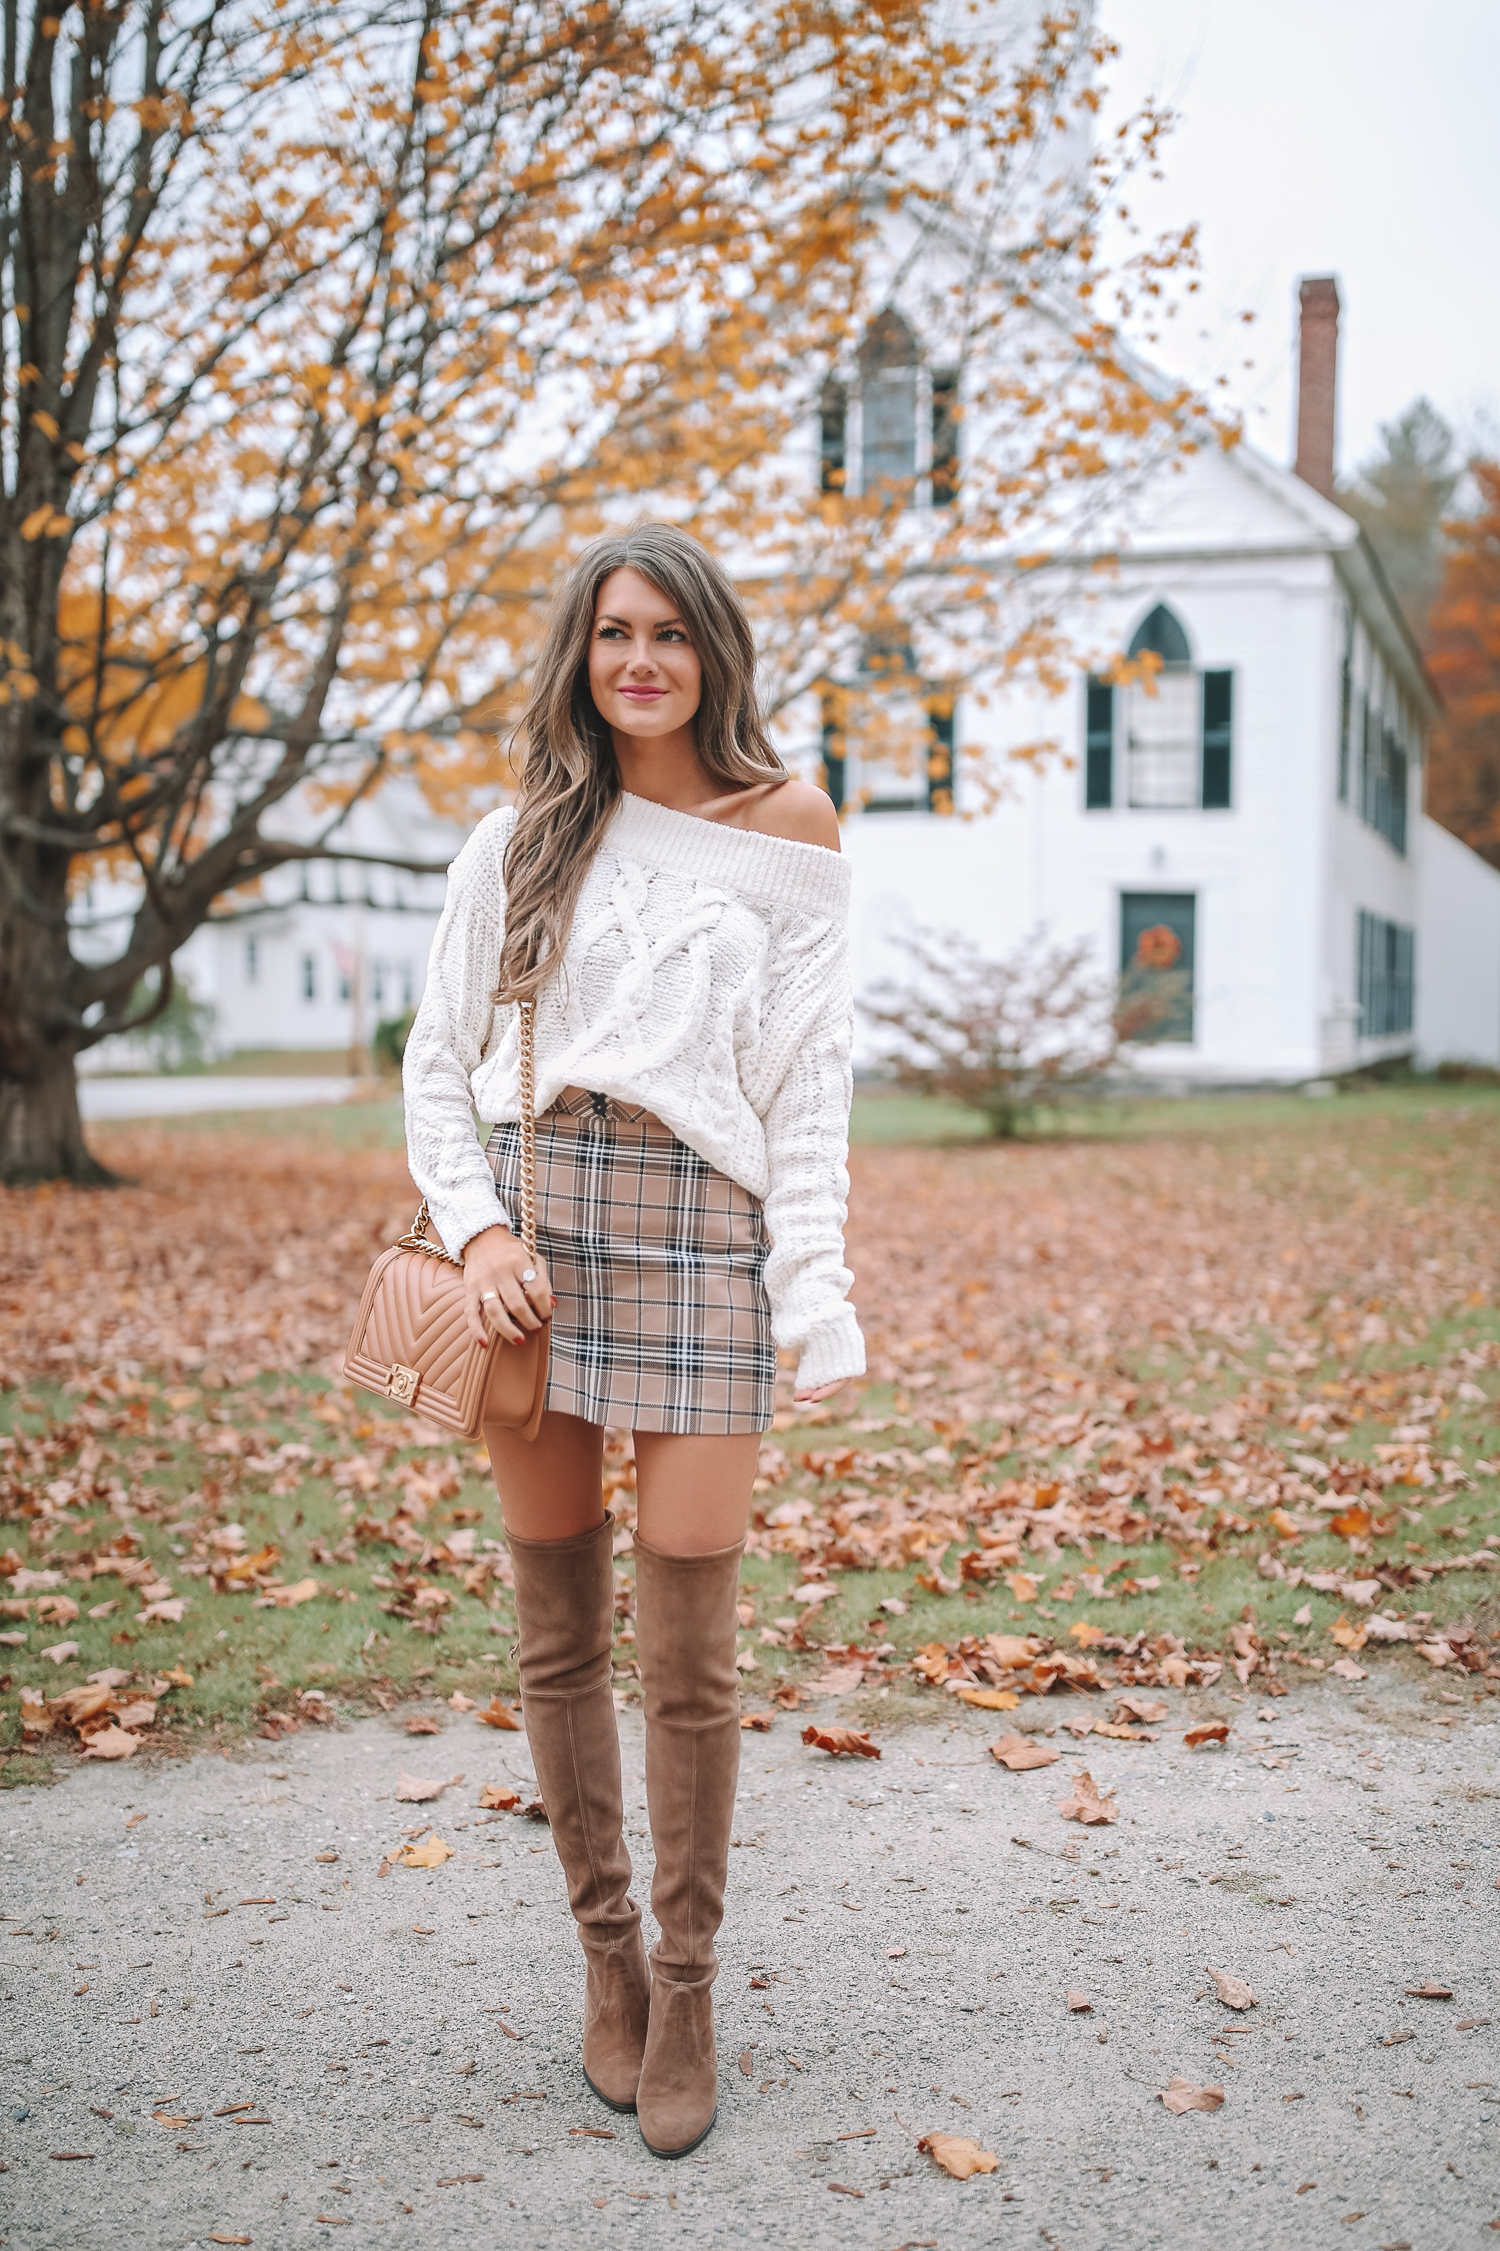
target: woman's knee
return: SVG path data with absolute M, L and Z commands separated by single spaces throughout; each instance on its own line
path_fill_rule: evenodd
M 535 1440 L 528 1441 L 513 1431 L 486 1426 L 484 1433 L 506 1529 L 521 1538 L 543 1541 L 572 1538 L 595 1528 L 603 1519 L 602 1472 L 603 1430 L 576 1417 L 546 1412 Z

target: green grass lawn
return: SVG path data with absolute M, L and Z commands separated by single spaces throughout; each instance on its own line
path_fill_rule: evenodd
M 480 1698 L 514 1689 L 514 1612 L 501 1576 L 474 1567 L 501 1553 L 499 1508 L 480 1450 L 426 1440 L 380 1403 L 303 1372 L 243 1382 L 166 1380 L 133 1363 L 105 1366 L 75 1387 L 39 1380 L 0 1396 L 0 1541 L 23 1571 L 57 1571 L 58 1584 L 18 1594 L 12 1577 L 0 1656 L 0 1746 L 19 1775 L 21 1689 L 56 1694 L 111 1666 L 145 1681 L 179 1672 L 154 1735 L 189 1741 L 237 1734 L 318 1689 L 338 1711 L 435 1690 Z M 954 1582 L 974 1529 L 896 1569 L 830 1568 L 837 1595 L 805 1616 L 788 1598 L 801 1573 L 791 1555 L 751 1555 L 745 1564 L 749 1703 L 823 1669 L 822 1646 L 889 1647 L 893 1667 L 929 1643 L 1024 1629 L 1076 1649 L 1079 1622 L 1120 1638 L 1143 1631 L 1218 1652 L 1248 1613 L 1269 1647 L 1331 1662 L 1330 1628 L 1349 1603 L 1260 1574 L 1267 1552 L 1306 1572 L 1434 1571 L 1391 1597 L 1402 1616 L 1470 1622 L 1487 1636 L 1500 1624 L 1495 1572 L 1434 1568 L 1500 1540 L 1500 1294 L 1492 1286 L 1419 1329 L 1344 1334 L 1345 1314 L 1320 1312 L 1292 1366 L 1270 1337 L 1230 1355 L 1186 1336 L 1129 1338 L 1115 1346 L 1108 1382 L 1133 1387 L 1164 1428 L 1187 1394 L 1200 1419 L 1250 1393 L 1281 1401 L 1259 1438 L 1290 1462 L 1307 1443 L 1307 1415 L 1352 1386 L 1362 1403 L 1336 1442 L 1342 1461 L 1376 1463 L 1436 1370 L 1447 1387 L 1430 1452 L 1464 1472 L 1457 1489 L 1386 1487 L 1381 1531 L 1359 1546 L 1310 1518 L 1294 1537 L 1221 1506 L 1211 1540 L 1187 1549 L 1158 1538 L 1099 1548 L 1095 1561 L 1115 1568 L 1101 1594 L 1082 1588 L 1078 1549 L 1023 1560 L 1039 1583 L 1024 1602 L 1003 1581 L 934 1592 L 919 1575 Z M 1313 1100 L 1295 1094 L 1140 1101 L 1121 1117 L 1117 1138 L 1169 1148 L 1168 1177 L 1191 1203 L 1196 1165 L 1211 1170 L 1229 1139 L 1236 1172 L 1291 1210 L 1325 1221 L 1337 1188 L 1343 1224 L 1358 1231 L 1362 1209 L 1402 1213 L 1407 1257 L 1422 1259 L 1424 1215 L 1460 1216 L 1475 1241 L 1496 1244 L 1499 1090 L 1408 1084 Z M 862 1490 L 883 1490 L 885 1457 L 927 1458 L 940 1437 L 954 1458 L 924 1473 L 935 1507 L 958 1511 L 962 1484 L 1045 1474 L 1044 1453 L 990 1453 L 1004 1424 L 980 1416 L 955 1437 L 913 1382 L 873 1384 L 814 1419 L 787 1417 L 771 1441 L 786 1459 L 756 1505 L 808 1502 L 821 1547 L 843 1485 L 805 1457 L 859 1454 Z M 982 1185 L 961 1115 L 877 1088 L 855 1101 L 856 1181 L 870 1198 L 912 1141 L 951 1171 L 955 1215 Z M 395 1097 L 323 1109 L 174 1121 L 151 1133 L 286 1135 L 289 1167 L 301 1136 L 357 1153 L 400 1146 Z M 185 1604 L 181 1619 L 142 1620 L 140 1593 L 98 1568 L 120 1535 Z M 1360 1659 L 1422 1678 L 1433 1695 L 1454 1693 L 1453 1679 L 1397 1646 Z M 211 1562 L 276 1550 L 247 1592 L 216 1591 Z M 935 1693 L 894 1672 L 881 1712 L 934 1707 Z M 313 1580 L 315 1595 L 280 1607 L 264 1583 Z M 435 1589 L 434 1633 L 401 1595 Z M 616 1493 L 630 1502 L 624 1446 L 610 1455 Z M 621 1694 L 633 1695 L 630 1640 L 618 1644 Z M 1068 1157 L 1064 1171 L 1081 1195 L 1096 1172 Z M 1023 1168 L 1057 1162 L 1043 1149 L 1004 1160 Z M 67 1641 L 79 1648 L 56 1666 L 42 1652 Z M 1043 1369 L 1050 1349 L 1042 1329 L 1028 1348 Z M 1465 1696 L 1496 1684 L 1458 1677 Z M 122 1127 L 96 1137 L 106 1158 Z

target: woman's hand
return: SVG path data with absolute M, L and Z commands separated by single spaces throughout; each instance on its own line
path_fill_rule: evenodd
M 503 1225 L 495 1225 L 470 1240 L 462 1253 L 467 1328 L 475 1343 L 486 1344 L 493 1333 L 507 1343 L 520 1343 L 528 1332 L 536 1332 L 552 1314 L 554 1303 L 545 1262 L 539 1254 L 533 1259 L 520 1239 Z
M 794 1391 L 794 1405 L 810 1405 L 821 1401 L 831 1396 L 842 1387 L 844 1379 L 837 1379 L 818 1387 Z

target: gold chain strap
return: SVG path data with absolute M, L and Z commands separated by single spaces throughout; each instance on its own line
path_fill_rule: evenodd
M 537 1256 L 534 1007 L 533 1001 L 520 1004 L 520 1052 L 519 1056 L 521 1156 L 522 1160 L 521 1202 L 521 1240 L 531 1260 Z M 428 1202 L 424 1197 L 409 1232 L 399 1239 L 397 1247 L 415 1250 L 460 1268 L 463 1264 L 425 1234 L 430 1216 Z
M 529 1257 L 534 1260 L 537 1254 L 536 1211 L 535 1059 L 534 1046 L 534 1002 L 528 1001 L 520 1005 L 520 1054 L 519 1058 L 521 1155 L 522 1161 L 521 1202 L 521 1237 Z

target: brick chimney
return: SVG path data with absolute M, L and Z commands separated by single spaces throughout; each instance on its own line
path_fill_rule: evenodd
M 1334 471 L 1337 399 L 1337 344 L 1340 303 L 1336 279 L 1330 275 L 1303 277 L 1299 291 L 1300 315 L 1297 423 L 1295 473 L 1331 501 L 1336 496 Z

